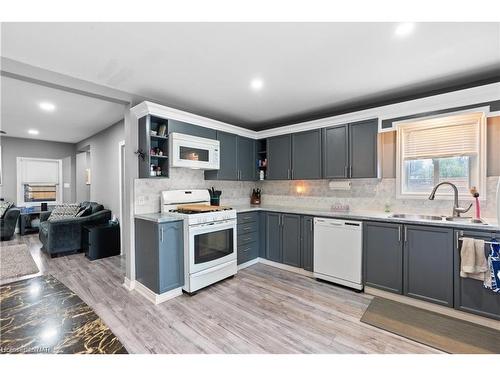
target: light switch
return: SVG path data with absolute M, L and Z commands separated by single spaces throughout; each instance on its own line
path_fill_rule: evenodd
M 65 183 L 63 184 L 64 188 L 70 188 L 70 183 Z

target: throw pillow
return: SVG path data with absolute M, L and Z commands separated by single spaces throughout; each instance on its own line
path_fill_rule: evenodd
M 8 209 L 13 206 L 13 202 L 5 201 L 0 201 L 0 218 L 3 218 Z
M 89 206 L 85 207 L 81 207 L 75 216 L 78 217 L 84 217 L 90 215 L 92 211 L 92 208 Z
M 65 219 L 73 217 L 75 217 L 78 212 L 79 208 L 80 208 L 78 204 L 62 204 L 64 205 L 60 205 L 56 206 L 49 216 L 48 221 L 52 221 Z

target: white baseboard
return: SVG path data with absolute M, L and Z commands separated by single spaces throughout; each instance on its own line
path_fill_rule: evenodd
M 155 304 L 159 304 L 166 301 L 176 297 L 182 294 L 182 287 L 176 288 L 161 294 L 157 294 L 145 286 L 141 283 L 135 280 L 135 290 L 144 297 L 151 302 Z
M 259 263 L 260 263 L 271 266 L 288 271 L 296 273 L 301 275 L 306 276 L 313 278 L 313 273 L 304 269 L 279 263 L 263 258 L 257 258 Z
M 256 258 L 246 262 L 239 265 L 238 265 L 237 269 L 240 270 L 241 270 L 248 267 L 253 265 L 257 263 L 258 263 L 260 258 Z
M 366 286 L 364 292 L 367 294 L 384 298 L 413 306 L 438 313 L 477 324 L 498 330 L 500 330 L 500 322 L 495 320 L 480 316 L 453 309 L 453 308 L 442 306 L 397 294 L 392 293 Z
M 134 290 L 136 281 L 135 280 L 131 280 L 126 277 L 124 279 L 123 287 L 129 291 Z

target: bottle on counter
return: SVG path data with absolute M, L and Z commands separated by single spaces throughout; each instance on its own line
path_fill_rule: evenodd
M 154 164 L 151 164 L 150 169 L 150 176 L 156 176 L 156 172 L 154 168 Z

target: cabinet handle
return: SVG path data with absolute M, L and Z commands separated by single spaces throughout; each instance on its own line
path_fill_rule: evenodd
M 344 177 L 346 177 L 347 179 L 348 175 L 348 167 L 349 166 L 345 165 L 344 172 Z
M 352 178 L 352 165 L 350 165 L 349 168 L 349 177 Z
M 459 236 L 464 233 L 461 231 L 456 231 L 455 235 L 456 239 L 455 237 L 456 244 L 456 248 L 459 249 Z
M 290 179 L 290 169 L 288 169 L 287 172 L 287 179 Z
M 293 175 L 294 175 L 293 171 L 293 167 L 291 170 L 291 178 L 293 181 Z
M 401 225 L 399 225 L 398 228 L 398 242 L 401 242 Z
M 404 230 L 404 242 L 407 242 L 408 239 L 407 236 L 408 238 L 407 233 L 407 228 L 405 225 Z
M 160 241 L 163 242 L 163 228 L 162 226 L 160 233 L 161 234 Z
M 313 229 L 313 221 L 311 218 L 310 223 L 310 230 L 312 233 Z

